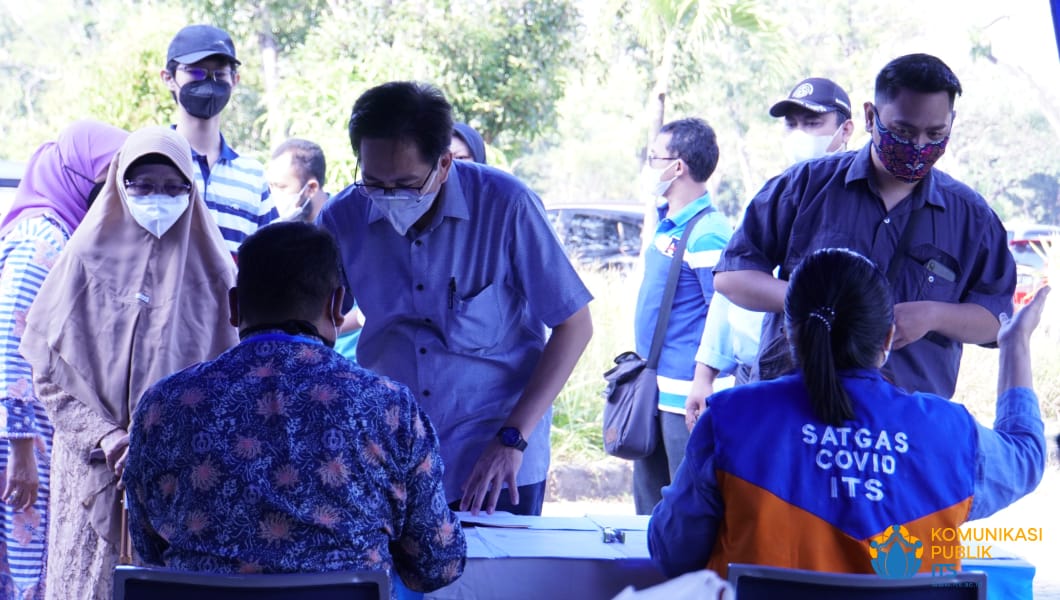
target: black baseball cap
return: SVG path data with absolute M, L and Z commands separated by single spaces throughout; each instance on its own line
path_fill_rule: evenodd
M 798 83 L 792 90 L 787 98 L 778 102 L 771 107 L 769 112 L 772 117 L 784 117 L 791 106 L 797 106 L 818 113 L 823 113 L 836 111 L 850 118 L 851 114 L 851 107 L 848 95 L 841 87 L 831 80 L 823 78 L 808 78 Z
M 233 42 L 231 38 L 225 31 L 213 26 L 201 24 L 187 26 L 180 30 L 170 43 L 167 55 L 167 62 L 172 61 L 182 64 L 191 64 L 212 56 L 221 55 L 231 60 L 237 65 L 242 64 L 237 60 Z

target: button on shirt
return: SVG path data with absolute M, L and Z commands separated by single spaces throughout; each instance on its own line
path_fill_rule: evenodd
M 505 422 L 527 384 L 545 345 L 545 328 L 561 324 L 588 303 L 591 296 L 572 267 L 545 216 L 539 199 L 517 179 L 491 167 L 456 161 L 437 199 L 438 205 L 431 223 L 422 231 L 399 236 L 372 202 L 350 187 L 335 196 L 323 209 L 319 223 L 334 234 L 340 247 L 348 286 L 367 320 L 356 350 L 361 365 L 409 385 L 437 428 L 446 469 L 447 501 L 461 498 L 461 488 L 482 451 Z M 550 409 L 529 436 L 516 485 L 525 485 L 544 481 L 548 469 Z
M 196 184 L 224 239 L 227 247 L 234 257 L 242 241 L 260 228 L 278 218 L 278 212 L 269 196 L 269 192 L 262 165 L 254 159 L 241 156 L 230 147 L 221 135 L 221 151 L 218 159 L 211 168 L 206 157 L 192 150 Z
M 699 347 L 709 305 L 714 294 L 712 271 L 731 234 L 731 228 L 725 216 L 714 209 L 698 221 L 688 239 L 658 366 L 659 408 L 669 412 L 684 413 L 685 399 L 690 391 L 695 369 L 695 356 Z M 667 207 L 660 209 L 660 218 L 652 243 L 645 252 L 645 274 L 639 293 L 635 316 L 636 350 L 643 357 L 648 358 L 674 252 L 690 220 L 697 214 L 711 207 L 710 195 L 703 195 L 671 217 L 665 217 Z
M 932 301 L 979 304 L 995 315 L 1011 311 L 1016 269 L 1008 249 L 1006 232 L 998 218 L 978 193 L 935 168 L 906 197 L 888 213 L 876 189 L 869 144 L 860 150 L 800 163 L 768 182 L 752 202 L 715 271 L 753 270 L 770 273 L 779 265 L 781 279 L 787 280 L 798 262 L 819 248 L 848 247 L 870 258 L 886 274 L 913 211 L 924 210 L 914 223 L 907 249 L 899 264 L 893 287 L 895 302 Z M 906 390 L 930 392 L 947 398 L 953 394 L 962 353 L 962 344 L 932 331 L 923 338 L 892 353 L 883 370 Z M 782 314 L 767 313 L 761 339 L 763 349 L 781 333 Z

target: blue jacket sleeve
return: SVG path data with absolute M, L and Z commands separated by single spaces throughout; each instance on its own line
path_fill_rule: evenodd
M 653 560 L 669 578 L 689 572 L 705 568 L 712 551 L 724 507 L 715 472 L 713 420 L 709 408 L 695 425 L 686 449 L 686 454 L 677 471 L 673 483 L 662 490 L 662 500 L 656 506 L 649 522 L 648 535 L 649 552 Z
M 1038 400 L 1034 391 L 1028 388 L 1012 388 L 1003 393 L 998 402 L 995 422 L 993 430 L 977 423 L 977 437 L 976 468 L 972 506 L 968 520 L 974 520 L 988 516 L 1002 509 L 1035 489 L 1043 476 L 1046 456 L 1046 444 Z

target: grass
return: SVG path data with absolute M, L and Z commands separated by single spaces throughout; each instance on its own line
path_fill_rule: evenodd
M 590 304 L 594 325 L 594 336 L 568 382 L 555 402 L 551 437 L 553 461 L 558 464 L 591 464 L 610 459 L 602 448 L 603 373 L 613 365 L 612 360 L 618 353 L 633 349 L 633 315 L 636 301 L 638 277 L 624 277 L 618 273 L 585 271 L 580 274 L 596 299 Z M 1060 337 L 1060 290 L 1056 290 L 1050 298 L 1042 324 L 1032 341 L 1032 365 L 1044 420 L 1056 422 L 1060 416 L 1060 353 L 1056 350 Z M 954 400 L 964 404 L 981 423 L 992 425 L 995 411 L 998 359 L 997 350 L 966 345 Z M 1050 246 L 1054 256 L 1060 255 L 1060 244 Z M 1060 274 L 1051 278 L 1060 285 Z M 1060 260 L 1052 260 L 1051 264 L 1060 266 Z

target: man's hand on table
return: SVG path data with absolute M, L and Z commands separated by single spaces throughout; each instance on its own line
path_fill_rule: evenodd
M 523 457 L 522 451 L 503 445 L 495 439 L 489 442 L 473 469 L 463 488 L 463 495 L 460 505 L 460 511 L 469 511 L 476 515 L 484 508 L 489 515 L 494 512 L 504 483 L 507 483 L 512 504 L 518 504 L 519 500 L 516 479 Z

